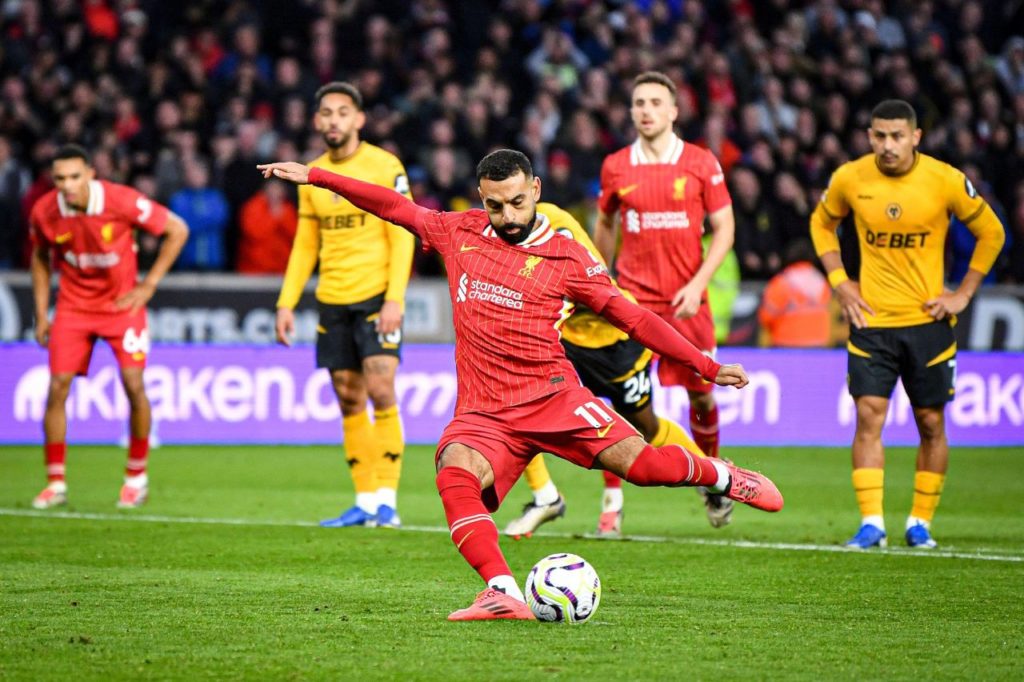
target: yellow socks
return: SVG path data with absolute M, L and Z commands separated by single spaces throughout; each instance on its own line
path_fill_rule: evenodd
M 852 473 L 852 479 L 856 497 L 861 512 L 862 520 L 878 520 L 874 525 L 884 529 L 883 514 L 884 468 L 855 468 Z
M 650 443 L 652 446 L 659 447 L 669 444 L 679 445 L 687 449 L 689 452 L 703 457 L 705 454 L 696 443 L 679 424 L 671 420 L 660 417 L 658 419 L 659 427 L 658 431 Z
M 404 438 L 401 419 L 397 404 L 388 408 L 374 411 L 374 421 L 372 433 L 380 457 L 376 466 L 376 477 L 379 487 L 388 489 L 393 491 L 397 490 L 401 472 L 404 447 Z
M 365 410 L 355 415 L 343 417 L 342 423 L 346 458 L 357 495 L 366 493 L 375 494 L 378 488 L 377 466 L 378 450 L 374 442 L 374 434 L 368 414 Z M 365 510 L 374 513 L 376 508 Z
M 946 475 L 927 471 L 916 471 L 914 482 L 914 491 L 911 514 L 912 518 L 928 524 L 932 521 L 936 509 L 939 503 Z

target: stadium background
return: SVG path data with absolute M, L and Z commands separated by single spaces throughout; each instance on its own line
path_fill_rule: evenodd
M 475 201 L 474 161 L 493 148 L 507 145 L 527 151 L 544 183 L 544 197 L 591 223 L 601 159 L 632 139 L 627 100 L 631 76 L 646 69 L 662 69 L 680 84 L 678 132 L 715 151 L 728 175 L 737 219 L 735 258 L 722 268 L 713 288 L 724 354 L 752 365 L 775 361 L 729 347 L 758 345 L 757 309 L 765 280 L 779 271 L 787 245 L 806 236 L 809 214 L 834 167 L 869 150 L 864 131 L 871 106 L 884 96 L 912 101 L 925 132 L 921 149 L 964 169 L 1006 225 L 1007 246 L 982 292 L 957 326 L 961 349 L 1024 352 L 1024 38 L 1019 33 L 1020 4 L 1000 2 L 787 2 L 716 1 L 575 2 L 207 1 L 203 2 L 12 0 L 3 4 L 0 61 L 0 262 L 10 270 L 0 275 L 0 337 L 12 362 L 4 362 L 3 442 L 34 442 L 45 379 L 43 352 L 11 343 L 32 340 L 32 318 L 25 217 L 34 200 L 49 188 L 48 159 L 60 142 L 79 142 L 93 150 L 99 176 L 133 185 L 174 208 L 193 228 L 185 253 L 150 305 L 155 364 L 161 365 L 160 343 L 271 344 L 273 302 L 295 223 L 294 188 L 263 182 L 254 164 L 273 159 L 313 159 L 325 149 L 310 125 L 313 92 L 322 82 L 341 77 L 359 84 L 367 105 L 364 138 L 394 151 L 406 163 L 417 202 L 438 209 L 463 209 Z M 965 438 L 967 443 L 1024 444 L 1024 373 L 1019 355 L 975 373 L 970 355 L 961 360 L 961 423 L 989 435 Z M 848 402 L 840 379 L 819 396 L 803 388 L 842 369 L 835 350 L 828 373 L 814 362 L 797 362 L 771 375 L 782 396 L 804 395 L 787 409 L 800 411 L 822 399 L 832 406 L 817 438 L 798 427 L 780 428 L 770 405 L 754 409 L 738 442 L 839 444 L 846 438 Z M 167 442 L 232 442 L 230 419 L 207 409 L 205 419 L 193 420 L 187 378 L 203 375 L 182 358 L 162 367 L 179 379 L 156 412 Z M 451 343 L 450 310 L 437 256 L 420 254 L 410 288 L 406 335 L 414 343 Z M 98 387 L 79 382 L 72 397 L 71 441 L 109 442 L 125 412 L 116 381 Z M 422 386 L 401 395 L 412 442 L 431 442 L 451 406 L 436 395 L 425 405 Z M 300 409 L 320 430 L 242 429 L 248 437 L 332 443 L 330 400 L 320 395 Z M 963 275 L 974 241 L 965 227 L 954 219 L 948 246 L 950 285 Z M 205 404 L 230 404 L 238 385 L 229 381 L 200 386 Z M 256 353 L 238 381 L 282 368 L 269 355 Z M 309 386 L 308 348 L 298 348 L 293 385 Z M 311 342 L 315 314 L 309 305 L 300 315 L 299 341 Z M 450 384 L 452 369 L 432 363 L 433 393 Z M 857 242 L 846 228 L 843 253 L 856 273 Z M 679 419 L 685 404 L 669 391 L 662 406 Z M 152 258 L 157 243 L 144 235 L 139 245 L 143 263 Z M 412 349 L 401 371 L 420 377 Z M 273 396 L 278 414 L 288 423 L 292 408 Z M 831 345 L 841 346 L 846 328 L 836 322 Z M 913 442 L 912 429 L 902 429 L 894 442 Z

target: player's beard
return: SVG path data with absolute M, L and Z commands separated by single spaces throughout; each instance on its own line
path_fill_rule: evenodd
M 536 211 L 528 223 L 507 223 L 501 227 L 492 225 L 499 237 L 509 244 L 515 245 L 524 241 L 532 232 L 536 224 L 537 215 Z M 513 234 L 508 231 L 514 230 L 521 227 L 517 233 Z
M 348 144 L 352 134 L 341 134 L 340 137 L 333 141 L 328 132 L 322 136 L 328 148 L 333 149 L 338 149 L 343 148 Z

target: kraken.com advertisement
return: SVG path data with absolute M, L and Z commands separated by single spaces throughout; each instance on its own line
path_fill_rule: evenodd
M 309 346 L 155 345 L 144 378 L 152 405 L 156 436 L 163 443 L 266 443 L 309 444 L 338 443 L 341 437 L 340 412 L 326 371 L 314 368 L 314 350 Z M 846 355 L 843 350 L 797 351 L 730 348 L 719 351 L 719 361 L 743 363 L 752 381 L 746 389 L 716 388 L 724 445 L 849 445 L 855 427 L 854 404 L 846 389 Z M 1024 353 L 961 352 L 956 359 L 956 398 L 947 410 L 948 438 L 955 445 L 1024 445 Z M 435 443 L 454 410 L 457 385 L 452 345 L 406 345 L 396 384 L 408 443 Z M 48 382 L 46 350 L 21 342 L 0 347 L 0 443 L 39 443 Z M 128 408 L 112 353 L 99 343 L 88 376 L 77 378 L 67 403 L 70 443 L 118 443 L 125 437 Z M 887 444 L 915 445 L 918 440 L 911 407 L 900 385 L 892 398 L 884 439 Z M 656 387 L 655 410 L 687 426 L 688 400 L 683 389 Z

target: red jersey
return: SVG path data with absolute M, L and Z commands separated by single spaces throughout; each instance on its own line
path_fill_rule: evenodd
M 664 158 L 652 161 L 646 158 L 639 141 L 608 156 L 602 164 L 599 209 L 608 215 L 620 210 L 623 242 L 615 263 L 619 284 L 632 293 L 642 305 L 658 312 L 669 311 L 671 300 L 678 290 L 692 279 L 703 261 L 701 238 L 704 216 L 732 204 L 720 164 L 711 152 L 675 137 Z
M 169 213 L 168 209 L 130 187 L 94 179 L 90 183 L 88 204 L 84 213 L 68 205 L 58 190 L 51 190 L 37 201 L 30 215 L 30 232 L 33 245 L 56 250 L 60 281 L 57 304 L 61 308 L 89 312 L 115 312 L 114 301 L 137 285 L 137 262 L 133 228 L 141 228 L 155 235 L 163 234 Z
M 456 213 L 432 213 L 425 221 L 421 236 L 424 246 L 437 249 L 446 263 L 452 301 L 456 343 L 455 355 L 459 387 L 456 414 L 474 411 L 494 412 L 504 407 L 518 405 L 581 383 L 560 342 L 560 325 L 571 313 L 573 300 L 601 311 L 610 297 L 621 295 L 612 283 L 604 266 L 577 242 L 555 233 L 546 217 L 538 214 L 539 224 L 523 243 L 511 246 L 496 235 L 484 210 L 473 210 Z

